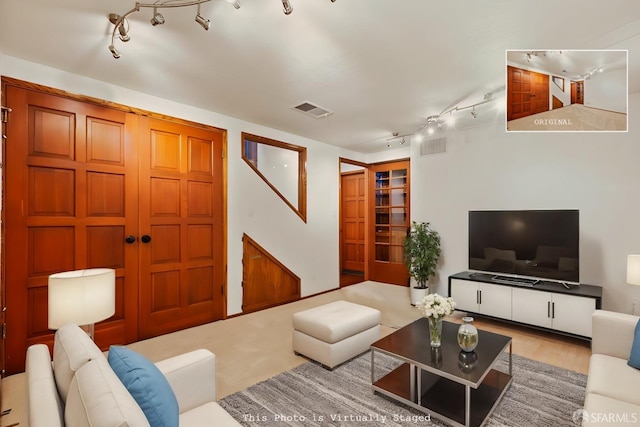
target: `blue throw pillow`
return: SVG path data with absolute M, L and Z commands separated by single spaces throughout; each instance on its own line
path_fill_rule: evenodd
M 143 411 L 151 427 L 179 427 L 179 409 L 177 400 L 166 378 L 154 364 L 143 356 L 125 347 L 119 346 L 111 346 L 108 353 L 108 362 L 116 374 Z
M 629 359 L 628 360 L 628 365 L 640 370 L 640 319 L 636 325 L 634 334 L 634 338 Z

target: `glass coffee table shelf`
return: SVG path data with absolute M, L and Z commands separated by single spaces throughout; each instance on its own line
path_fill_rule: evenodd
M 489 416 L 512 382 L 512 342 L 511 337 L 479 330 L 479 341 L 474 353 L 465 353 L 460 350 L 457 341 L 457 332 L 459 324 L 443 321 L 442 344 L 440 348 L 431 348 L 427 318 L 421 318 L 372 344 L 371 349 L 371 377 L 373 390 L 442 420 L 457 426 L 474 427 L 481 426 Z M 386 354 L 403 362 L 400 366 L 379 379 L 375 379 L 375 356 L 378 352 Z M 493 369 L 498 357 L 508 349 L 509 358 L 508 373 Z

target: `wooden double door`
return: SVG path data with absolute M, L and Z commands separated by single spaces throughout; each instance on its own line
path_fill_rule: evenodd
M 49 275 L 56 272 L 99 267 L 113 268 L 116 272 L 116 310 L 114 316 L 96 326 L 96 341 L 103 349 L 112 344 L 123 344 L 223 318 L 225 287 L 223 157 L 224 131 L 172 119 L 166 120 L 67 97 L 47 88 L 29 89 L 27 85 L 4 82 L 4 102 L 11 110 L 6 126 L 5 165 L 3 169 L 4 213 L 3 263 L 6 309 L 6 340 L 5 369 L 8 374 L 23 371 L 26 346 L 41 342 L 51 344 L 54 332 L 48 329 L 47 281 Z
M 547 111 L 549 111 L 549 75 L 538 73 L 514 67 L 508 65 L 507 70 L 507 120 L 512 120 Z

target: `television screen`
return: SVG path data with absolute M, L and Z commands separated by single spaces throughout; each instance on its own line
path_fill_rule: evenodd
M 579 210 L 506 210 L 504 211 L 469 211 L 469 270 L 493 273 L 505 273 L 512 275 L 579 283 Z

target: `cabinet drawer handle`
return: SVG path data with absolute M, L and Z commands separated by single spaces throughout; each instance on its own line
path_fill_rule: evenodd
M 555 317 L 555 302 L 552 302 L 551 306 L 552 306 L 551 316 L 553 320 Z
M 548 312 L 547 316 L 550 317 L 551 317 L 550 308 L 550 304 L 551 304 L 548 300 Z

